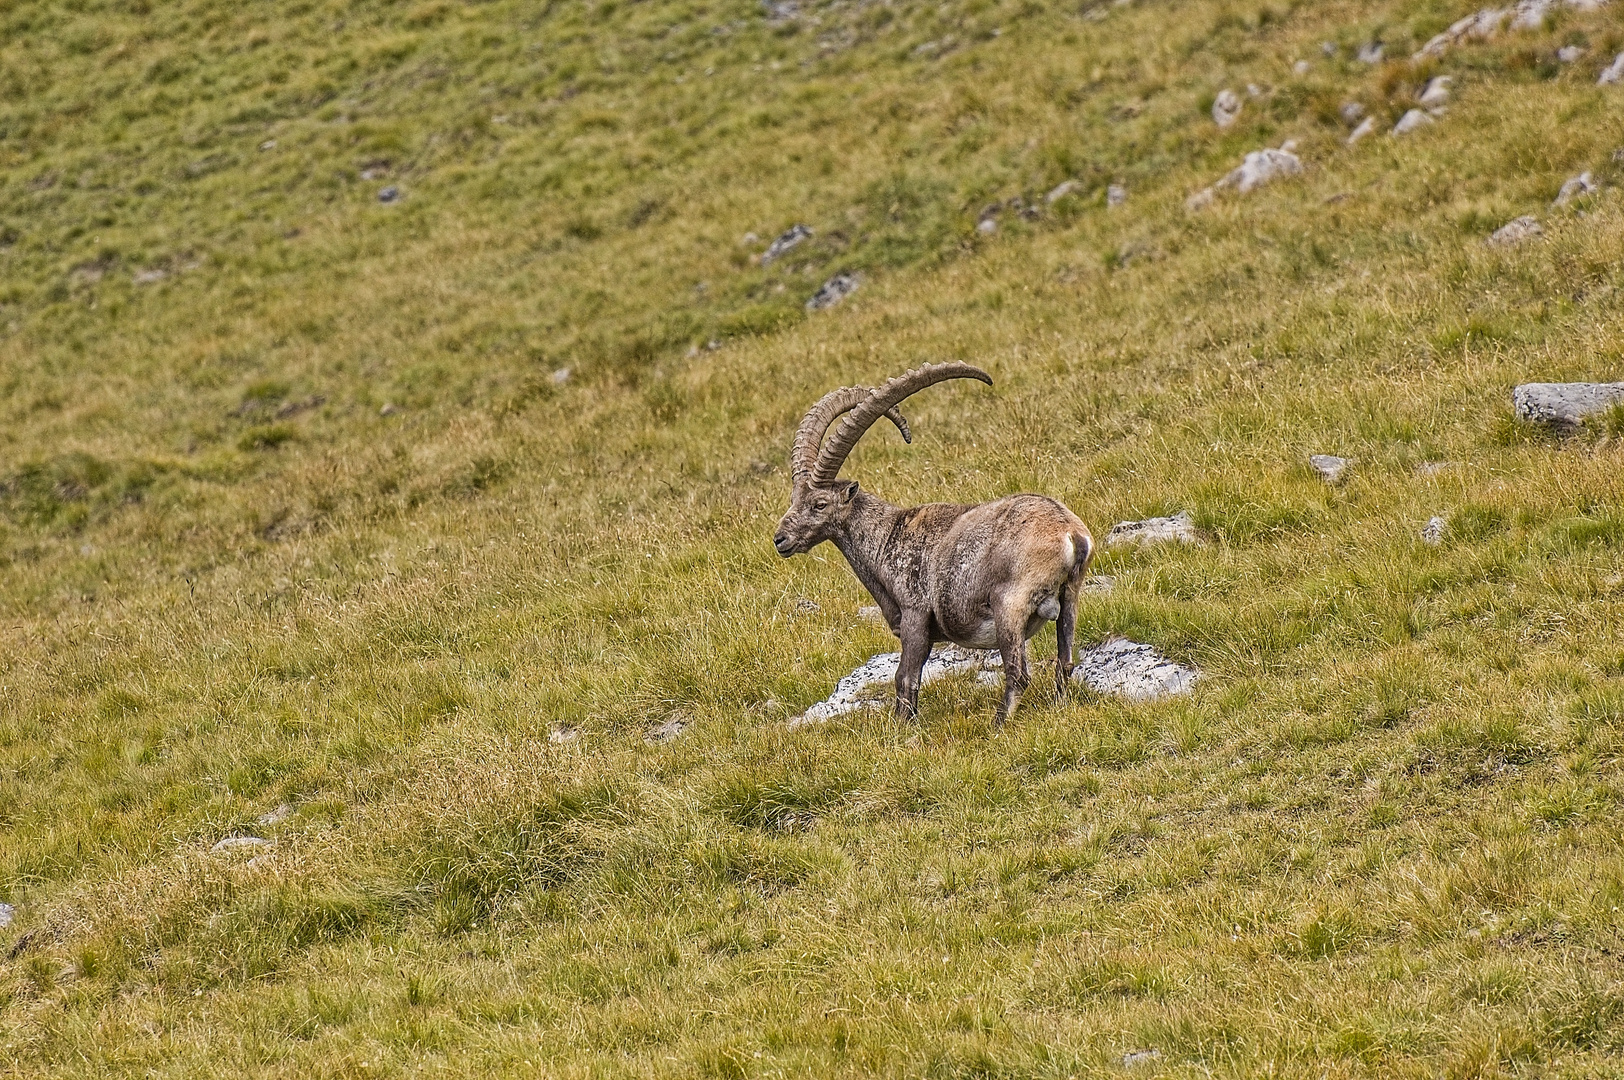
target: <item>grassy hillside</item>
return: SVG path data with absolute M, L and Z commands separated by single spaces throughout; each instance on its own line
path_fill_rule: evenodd
M 9 0 L 0 9 L 0 893 L 0 1076 L 1384 1076 L 1624 1076 L 1624 419 L 1559 438 L 1513 421 L 1508 391 L 1526 379 L 1623 379 L 1624 88 L 1594 85 L 1624 41 L 1624 6 L 1570 9 L 1416 66 L 1404 59 L 1463 13 L 1454 3 L 887 2 L 275 3 Z M 967 677 L 931 684 L 916 725 L 873 712 L 791 732 L 785 723 L 891 638 L 856 614 L 868 600 L 833 550 L 785 562 L 771 550 L 795 421 L 822 391 L 942 358 L 977 362 L 997 385 L 935 387 L 912 402 L 913 447 L 877 428 L 846 472 L 897 503 L 1052 493 L 1103 535 L 1115 520 L 1190 510 L 1204 543 L 1101 555 L 1115 588 L 1084 599 L 1079 640 L 1129 634 L 1203 671 L 1194 697 L 1141 706 L 1033 689 L 1006 730 L 990 732 L 995 692 Z M 1294 138 L 1305 173 L 1194 211 L 1184 201 L 1258 148 Z M 1449 111 L 1420 132 L 1347 144 L 1341 105 L 1359 101 L 1386 131 L 1434 74 L 1455 79 Z M 837 271 L 862 282 L 842 305 L 809 313 L 804 302 Z M 1501 248 L 1484 237 L 1519 214 L 1540 217 L 1542 238 Z M 1349 480 L 1328 487 L 1305 462 L 1316 451 L 1354 458 Z M 1588 169 L 1603 191 L 1552 209 L 1561 182 Z M 766 267 L 757 256 L 793 223 L 815 235 Z M 1220 132 L 1208 110 L 1222 88 L 1245 99 L 1238 123 Z M 1450 521 L 1440 545 L 1418 536 L 1434 514 Z M 272 843 L 215 853 L 233 835 Z

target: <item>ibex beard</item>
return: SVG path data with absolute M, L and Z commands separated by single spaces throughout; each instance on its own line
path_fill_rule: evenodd
M 1077 595 L 1095 549 L 1089 531 L 1079 518 L 1057 500 L 1037 495 L 1015 495 L 976 505 L 935 503 L 903 509 L 860 489 L 855 481 L 837 477 L 842 464 L 868 427 L 884 416 L 911 442 L 911 433 L 897 406 L 917 391 L 947 379 L 970 378 L 992 385 L 987 373 L 964 363 L 921 366 L 877 388 L 846 387 L 828 393 L 804 416 L 792 450 L 792 501 L 775 534 L 774 547 L 783 558 L 804 553 L 825 540 L 837 546 L 901 643 L 895 702 L 898 717 L 916 717 L 922 671 L 933 644 L 943 640 L 968 648 L 1000 650 L 1005 688 L 993 722 L 1001 727 L 1031 680 L 1026 642 L 1047 622 L 1057 622 L 1056 688 L 1064 698 L 1072 671 Z M 844 416 L 829 442 L 822 441 L 832 423 Z

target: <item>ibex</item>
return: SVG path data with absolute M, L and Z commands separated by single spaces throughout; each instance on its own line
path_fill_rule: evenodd
M 991 376 L 963 362 L 921 366 L 877 388 L 849 387 L 831 391 L 813 406 L 799 426 L 793 445 L 791 506 L 778 525 L 773 544 L 782 557 L 804 553 L 827 539 L 838 548 L 901 642 L 901 660 L 896 677 L 895 712 L 904 719 L 916 716 L 921 675 L 933 643 L 945 640 L 970 649 L 998 648 L 1003 660 L 1004 692 L 993 722 L 1001 727 L 1030 681 L 1026 643 L 1047 621 L 1057 621 L 1056 686 L 1063 697 L 1071 673 L 1077 595 L 1094 550 L 1089 531 L 1078 517 L 1058 501 L 1038 495 L 1014 495 L 973 506 L 937 503 L 903 509 L 861 490 L 855 481 L 837 478 L 840 468 L 863 434 L 883 415 L 911 442 L 910 429 L 896 406 L 919 390 L 948 379 L 971 378 L 992 385 Z M 831 424 L 845 416 L 827 444 L 823 440 Z

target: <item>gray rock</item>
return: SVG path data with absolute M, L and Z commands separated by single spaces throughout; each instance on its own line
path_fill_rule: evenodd
M 1198 211 L 1212 204 L 1215 198 L 1216 192 L 1214 187 L 1210 186 L 1197 191 L 1185 199 L 1185 206 L 1188 211 Z
M 1145 701 L 1190 693 L 1200 674 L 1159 654 L 1152 646 L 1116 637 L 1079 654 L 1072 676 L 1073 680 L 1082 682 L 1097 693 L 1137 701 Z
M 282 803 L 259 817 L 256 822 L 263 826 L 270 826 L 278 824 L 292 816 L 294 812 L 293 808 L 290 804 Z
M 1234 91 L 1227 88 L 1219 92 L 1212 105 L 1211 114 L 1214 121 L 1221 130 L 1226 129 L 1235 123 L 1243 107 L 1243 101 Z
M 1367 111 L 1364 105 L 1356 101 L 1350 101 L 1343 104 L 1339 109 L 1339 114 L 1345 123 L 1356 124 L 1365 117 Z
M 1114 578 L 1110 575 L 1090 575 L 1085 578 L 1080 587 L 1080 592 L 1085 594 L 1102 595 L 1110 595 L 1114 590 Z
M 1368 42 L 1360 47 L 1356 57 L 1359 62 L 1373 65 L 1381 62 L 1385 54 L 1385 46 L 1380 42 Z
M 1351 460 L 1332 455 L 1314 454 L 1309 457 L 1310 464 L 1328 484 L 1336 484 L 1343 478 L 1352 464 Z
M 251 836 L 236 836 L 224 838 L 211 847 L 211 853 L 218 854 L 257 848 L 268 846 L 270 842 L 263 838 Z
M 848 272 L 841 272 L 828 279 L 805 304 L 806 311 L 815 311 L 825 309 L 839 304 L 859 288 L 860 282 L 856 275 Z
M 1515 30 L 1537 30 L 1542 29 L 1552 4 L 1551 0 L 1520 0 L 1513 8 L 1509 28 Z
M 155 283 L 163 280 L 168 276 L 167 271 L 161 268 L 152 268 L 133 274 L 133 282 L 138 285 Z
M 1486 40 L 1498 34 L 1510 14 L 1510 9 L 1485 8 L 1458 20 L 1448 28 L 1428 41 L 1412 58 L 1417 61 L 1440 57 L 1453 45 L 1474 40 Z
M 10 903 L 0 902 L 0 929 L 7 927 L 11 924 L 15 916 L 15 909 Z
M 979 221 L 977 225 L 977 231 L 984 235 L 990 235 L 996 232 L 998 228 L 998 223 L 996 219 L 988 217 Z
M 1511 394 L 1515 415 L 1526 421 L 1565 427 L 1578 426 L 1587 417 L 1624 404 L 1624 382 L 1609 383 L 1530 383 L 1517 386 Z
M 1264 89 L 1257 84 L 1253 83 L 1249 83 L 1246 88 L 1249 97 L 1256 99 L 1262 98 L 1265 93 Z
M 1338 51 L 1336 44 L 1330 41 L 1323 41 L 1321 45 L 1322 54 L 1328 58 L 1335 57 Z
M 400 198 L 400 192 L 397 186 L 390 185 L 383 188 L 379 191 L 377 197 L 379 202 L 387 204 L 396 201 Z
M 1624 51 L 1617 55 L 1612 63 L 1600 73 L 1596 85 L 1616 85 L 1624 81 Z
M 1182 512 L 1172 517 L 1155 517 L 1139 521 L 1123 521 L 1113 525 L 1106 537 L 1106 546 L 1131 545 L 1144 545 L 1165 542 L 1198 543 L 1199 539 L 1189 512 Z
M 401 411 L 399 407 L 392 403 L 385 403 L 379 410 L 380 416 L 386 417 L 394 415 Z
M 1399 136 L 1411 133 L 1421 128 L 1431 125 L 1435 122 L 1433 118 L 1425 112 L 1419 109 L 1407 110 L 1393 128 L 1391 133 L 1395 136 Z
M 1128 198 L 1126 188 L 1118 184 L 1109 184 L 1107 188 L 1106 197 L 1107 206 L 1113 208 L 1124 204 Z
M 1352 145 L 1371 134 L 1377 130 L 1375 117 L 1365 117 L 1351 132 L 1347 140 L 1347 145 Z
M 1311 64 L 1306 60 L 1297 60 L 1293 65 L 1293 70 L 1296 75 L 1300 77 L 1308 75 L 1311 70 Z
M 263 142 L 259 145 L 259 150 L 263 152 L 276 149 L 278 144 L 276 139 L 271 139 Z
M 1566 64 L 1572 64 L 1583 58 L 1587 50 L 1579 45 L 1569 45 L 1558 49 L 1556 55 L 1559 62 Z
M 568 367 L 562 367 L 555 370 L 551 375 L 551 381 L 556 386 L 562 386 L 568 383 L 572 376 L 572 368 Z
M 1511 246 L 1543 236 L 1543 229 L 1538 220 L 1529 214 L 1519 217 L 1504 225 L 1488 237 L 1486 243 L 1497 246 Z
M 1441 107 L 1449 102 L 1453 80 L 1451 76 L 1441 75 L 1431 78 L 1417 99 L 1422 108 L 1433 109 Z
M 1242 164 L 1219 181 L 1216 187 L 1220 189 L 1231 189 L 1244 194 L 1277 179 L 1301 174 L 1303 170 L 1300 159 L 1291 151 L 1283 147 L 1279 149 L 1266 148 L 1246 154 Z
M 1420 535 L 1422 540 L 1429 545 L 1436 546 L 1441 543 L 1447 531 L 1447 519 L 1443 516 L 1434 515 L 1426 524 L 1421 531 Z
M 791 729 L 826 721 L 864 708 L 889 704 L 889 695 L 875 695 L 874 688 L 893 684 L 901 657 L 900 651 L 875 655 L 838 681 L 834 692 L 827 699 L 812 706 L 799 716 L 790 719 L 787 724 Z M 982 670 L 990 666 L 996 654 L 946 645 L 933 652 L 926 662 L 922 674 L 922 685 L 953 672 Z
M 1587 171 L 1565 181 L 1552 205 L 1560 208 L 1575 199 L 1597 193 L 1600 189 L 1593 179 L 1592 174 Z
M 821 606 L 816 602 L 808 598 L 798 598 L 794 605 L 794 610 L 799 614 L 815 614 L 821 611 Z
M 1074 179 L 1068 179 L 1052 189 L 1045 195 L 1044 202 L 1048 204 L 1052 204 L 1077 190 L 1080 186 L 1078 181 Z
M 1123 1067 L 1132 1068 L 1153 1064 L 1161 1058 L 1159 1051 L 1153 1048 L 1131 1051 L 1124 1054 L 1122 1060 Z
M 579 729 L 566 725 L 562 725 L 553 729 L 549 734 L 549 742 L 555 745 L 566 745 L 576 742 L 580 736 Z
M 813 230 L 807 225 L 798 223 L 792 226 L 773 241 L 762 255 L 760 261 L 763 266 L 768 265 L 814 235 Z
M 663 744 L 674 740 L 682 734 L 688 725 L 686 721 L 679 717 L 674 717 L 651 729 L 646 736 L 646 740 L 652 744 Z

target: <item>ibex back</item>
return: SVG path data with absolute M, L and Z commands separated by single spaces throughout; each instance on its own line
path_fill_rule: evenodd
M 859 439 L 883 415 L 911 442 L 911 432 L 897 407 L 905 398 L 937 382 L 970 377 L 992 385 L 990 375 L 968 364 L 924 365 L 877 388 L 849 387 L 829 392 L 809 411 L 799 427 L 792 450 L 792 501 L 774 536 L 775 549 L 787 559 L 828 540 L 839 549 L 901 642 L 901 661 L 896 678 L 896 711 L 907 719 L 917 714 L 921 672 L 934 642 L 947 641 L 969 648 L 998 648 L 1004 664 L 1004 692 L 994 722 L 1002 726 L 1030 681 L 1026 642 L 1048 621 L 1057 621 L 1056 691 L 1065 695 L 1071 674 L 1077 594 L 1094 551 L 1088 528 L 1057 500 L 1037 495 L 1014 495 L 974 506 L 937 503 L 904 509 L 861 490 L 855 481 L 838 478 L 838 472 Z M 845 416 L 828 443 L 823 442 L 830 425 Z

